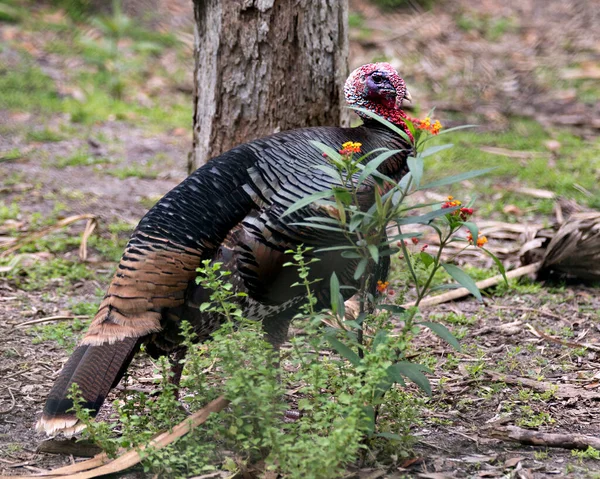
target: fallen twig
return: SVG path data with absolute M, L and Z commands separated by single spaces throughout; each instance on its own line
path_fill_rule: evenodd
M 0 411 L 0 414 L 7 414 L 13 411 L 15 407 L 16 403 L 16 400 L 14 395 L 10 387 L 7 388 L 11 397 L 12 402 L 9 408 L 5 410 Z
M 82 235 L 81 242 L 79 250 L 79 256 L 82 261 L 85 261 L 87 258 L 87 242 L 89 238 L 97 226 L 98 224 L 96 217 L 88 218 L 84 231 Z
M 544 310 L 545 309 L 538 309 L 519 306 L 509 306 L 491 305 L 492 308 L 497 309 L 520 311 L 537 313 L 543 316 L 549 317 L 557 320 L 561 320 L 565 319 L 564 317 Z
M 17 328 L 20 328 L 37 324 L 53 321 L 58 321 L 78 319 L 89 319 L 89 315 L 78 315 L 74 316 L 62 315 L 58 315 L 54 316 L 51 316 L 28 321 L 21 323 L 16 325 Z
M 443 294 L 425 299 L 419 303 L 419 307 L 424 307 L 436 305 L 462 298 L 469 295 L 471 293 L 465 288 L 459 288 Z M 532 264 L 515 269 L 506 273 L 507 280 L 520 277 L 537 272 L 542 262 L 537 262 Z M 504 279 L 502 275 L 496 275 L 496 276 L 480 281 L 476 283 L 477 287 L 481 290 L 500 284 Z M 406 307 L 411 307 L 415 305 L 415 301 L 401 306 Z
M 581 434 L 567 434 L 547 433 L 533 430 L 523 429 L 516 426 L 504 426 L 502 427 L 496 427 L 488 429 L 484 429 L 484 432 L 487 436 L 503 440 L 517 442 L 524 444 L 549 447 L 557 447 L 569 449 L 586 449 L 591 446 L 596 449 L 600 449 L 600 438 Z
M 591 350 L 596 351 L 600 351 L 600 346 L 587 343 L 579 343 L 560 339 L 546 334 L 528 323 L 525 324 L 531 332 L 536 336 L 544 339 L 550 342 L 573 348 L 582 348 Z
M 500 381 L 509 384 L 521 385 L 542 393 L 551 391 L 558 398 L 576 398 L 580 397 L 586 399 L 591 399 L 600 400 L 600 393 L 595 393 L 591 391 L 562 384 L 557 384 L 545 381 L 538 381 L 533 379 L 520 377 L 512 375 L 499 373 L 495 371 L 486 370 L 485 374 L 489 375 L 493 381 Z

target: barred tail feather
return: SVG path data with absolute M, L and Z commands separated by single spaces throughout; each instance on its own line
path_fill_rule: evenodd
M 99 410 L 110 390 L 117 385 L 132 359 L 137 349 L 139 338 L 127 338 L 112 344 L 105 344 L 97 346 L 83 345 L 77 348 L 64 366 L 51 391 L 46 402 L 42 416 L 36 425 L 36 429 L 52 436 L 61 432 L 67 436 L 73 435 L 84 427 L 77 419 L 72 411 L 73 401 L 67 397 L 72 384 L 76 383 L 79 387 L 84 402 L 83 407 L 93 410 L 95 415 Z

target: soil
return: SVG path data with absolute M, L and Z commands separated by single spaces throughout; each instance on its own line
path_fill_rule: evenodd
M 452 313 L 469 323 L 453 325 L 455 333 L 464 327 L 463 350 L 459 354 L 431 334 L 426 334 L 419 350 L 433 359 L 433 396 L 425 401 L 422 422 L 413 427 L 417 442 L 413 459 L 372 470 L 349 471 L 350 477 L 421 477 L 425 478 L 506 477 L 531 478 L 560 477 L 597 477 L 598 461 L 574 457 L 569 449 L 525 445 L 492 437 L 504 426 L 515 425 L 535 431 L 599 436 L 600 426 L 600 302 L 597 288 L 580 284 L 527 284 L 505 292 L 500 289 L 479 304 L 473 299 L 437 306 L 423 312 L 429 318 Z M 600 127 L 599 105 L 579 95 L 570 82 L 596 80 L 600 49 L 600 10 L 598 2 L 525 0 L 504 2 L 439 2 L 430 12 L 417 8 L 383 13 L 370 2 L 352 0 L 351 11 L 361 14 L 363 25 L 352 30 L 352 67 L 382 55 L 405 71 L 426 103 L 452 113 L 485 115 L 493 128 L 501 128 L 513 114 L 529 115 L 541 122 L 579 127 L 584 135 L 594 135 Z M 120 221 L 134 226 L 148 209 L 148 202 L 157 199 L 185 177 L 186 159 L 191 143 L 190 131 L 151 132 L 130 122 L 107 121 L 89 130 L 77 127 L 72 137 L 55 143 L 27 141 L 26 133 L 49 121 L 30 112 L 0 112 L 0 152 L 17 148 L 28 156 L 1 163 L 0 194 L 5 205 L 17 201 L 21 212 L 16 223 L 0 224 L 0 241 L 17 231 L 25 236 L 34 213 L 50 217 L 58 200 L 65 205 L 60 216 L 91 213 L 98 217 L 100 235 L 110 239 L 109 225 Z M 69 313 L 73 303 L 96 301 L 96 289 L 106 290 L 110 270 L 115 266 L 91 248 L 88 263 L 98 276 L 77 282 L 58 295 L 55 288 L 65 285 L 58 279 L 35 291 L 26 291 L 0 274 L 0 473 L 8 476 L 35 473 L 73 462 L 73 456 L 37 453 L 37 447 L 45 438 L 33 430 L 47 393 L 69 352 L 52 340 L 34 344 L 26 321 Z M 53 160 L 70 155 L 85 145 L 97 158 L 122 156 L 128 165 L 146 169 L 153 158 L 161 158 L 158 178 L 118 178 L 107 173 L 112 164 L 57 168 Z M 134 366 L 132 377 L 151 376 L 151 364 L 142 358 Z M 500 42 L 487 31 L 501 19 L 509 19 Z M 453 20 L 459 14 L 476 26 L 460 29 Z M 74 237 L 82 233 L 83 222 L 67 229 Z M 561 387 L 542 397 L 540 390 L 547 384 Z M 49 122 L 56 126 L 70 122 L 58 114 Z M 76 258 L 76 247 L 54 256 Z M 44 59 L 46 71 L 53 68 L 51 57 Z M 521 379 L 535 380 L 539 390 Z M 7 28 L 0 22 L 0 36 Z

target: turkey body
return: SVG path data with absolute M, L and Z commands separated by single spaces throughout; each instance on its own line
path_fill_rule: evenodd
M 118 383 L 142 342 L 153 357 L 181 349 L 179 327 L 182 320 L 189 321 L 199 339 L 204 341 L 221 324 L 220 314 L 200 312 L 199 305 L 209 299 L 210 292 L 195 284 L 196 270 L 203 260 L 219 261 L 232 273 L 228 278 L 235 290 L 248 293 L 238 301 L 245 317 L 262 321 L 267 338 L 276 348 L 285 340 L 289 322 L 305 299 L 302 288 L 291 287 L 298 279 L 295 269 L 282 266 L 291 258 L 285 252 L 301 244 L 315 248 L 347 244 L 342 235 L 295 224 L 310 216 L 332 217 L 324 210 L 313 204 L 282 218 L 284 211 L 302 197 L 331 188 L 332 178 L 314 167 L 328 163 L 320 151 L 308 142 L 318 141 L 338 150 L 345 141 L 361 142 L 363 154 L 381 147 L 402 150 L 381 164 L 378 170 L 394 179 L 399 179 L 407 172 L 406 157 L 413 151 L 399 136 L 375 122 L 367 120 L 363 126 L 354 128 L 316 127 L 283 132 L 239 146 L 211 160 L 168 193 L 144 216 L 131 236 L 110 286 L 86 335 L 64 367 L 50 393 L 38 428 L 50 433 L 76 428 L 76 419 L 67 411 L 73 404 L 67 397 L 72 382 L 78 383 L 87 407 L 98 411 L 110 389 Z M 329 277 L 335 271 L 342 284 L 353 285 L 355 264 L 332 251 L 320 255 L 321 261 L 312 265 L 311 276 L 325 279 L 314 287 L 321 307 L 328 304 Z M 361 208 L 367 209 L 374 203 L 374 184 L 367 181 L 359 193 Z

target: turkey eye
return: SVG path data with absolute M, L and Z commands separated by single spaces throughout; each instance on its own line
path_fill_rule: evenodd
M 380 83 L 382 80 L 382 76 L 378 74 L 374 74 L 373 76 L 372 74 L 372 78 L 376 83 Z

